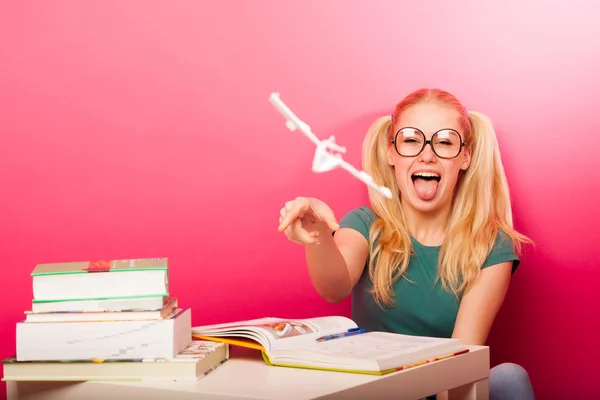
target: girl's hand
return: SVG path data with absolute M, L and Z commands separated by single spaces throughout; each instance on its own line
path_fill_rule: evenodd
M 327 230 L 337 230 L 339 227 L 333 212 L 327 204 L 315 198 L 307 198 L 299 197 L 294 200 L 287 202 L 284 207 L 280 210 L 279 226 L 278 230 L 285 233 L 286 237 L 291 241 L 302 245 L 319 243 L 319 235 L 327 232 Z

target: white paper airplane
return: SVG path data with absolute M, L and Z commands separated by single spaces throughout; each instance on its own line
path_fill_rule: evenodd
M 273 92 L 270 96 L 269 100 L 274 106 L 285 118 L 287 128 L 292 131 L 299 130 L 307 136 L 316 146 L 316 150 L 312 166 L 313 172 L 318 173 L 330 171 L 338 167 L 343 168 L 355 177 L 387 198 L 392 198 L 392 193 L 389 188 L 375 184 L 372 177 L 365 172 L 358 170 L 342 159 L 342 153 L 346 152 L 346 148 L 336 144 L 334 136 L 324 140 L 320 140 L 314 135 L 309 126 L 298 118 L 282 101 L 279 93 Z

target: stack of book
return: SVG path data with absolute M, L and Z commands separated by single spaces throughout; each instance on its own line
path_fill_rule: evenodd
M 201 377 L 227 359 L 229 355 L 228 346 L 215 346 L 207 342 L 192 342 L 191 329 L 191 309 L 178 307 L 177 298 L 169 295 L 168 259 L 163 258 L 134 259 L 38 264 L 32 272 L 33 298 L 31 310 L 25 311 L 26 318 L 16 324 L 16 356 L 4 361 L 4 380 L 49 380 L 135 379 L 164 377 L 175 380 Z M 183 360 L 189 364 L 188 368 L 180 366 Z

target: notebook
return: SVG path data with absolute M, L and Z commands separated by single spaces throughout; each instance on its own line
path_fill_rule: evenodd
M 405 335 L 386 332 L 367 332 L 359 327 L 351 319 L 340 316 L 330 316 L 305 319 L 296 319 L 266 318 L 228 323 L 192 327 L 192 336 L 197 339 L 217 341 L 260 350 L 266 363 L 272 366 L 303 368 L 378 375 L 382 375 L 465 353 L 470 350 L 457 339 Z

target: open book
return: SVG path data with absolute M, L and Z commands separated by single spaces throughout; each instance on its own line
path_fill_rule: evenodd
M 265 318 L 240 322 L 192 327 L 192 336 L 197 339 L 217 341 L 261 350 L 266 363 L 270 365 L 381 375 L 468 352 L 468 348 L 457 339 L 453 339 L 413 336 L 382 332 L 366 332 L 358 327 L 350 318 L 338 316 L 294 320 L 275 318 Z

